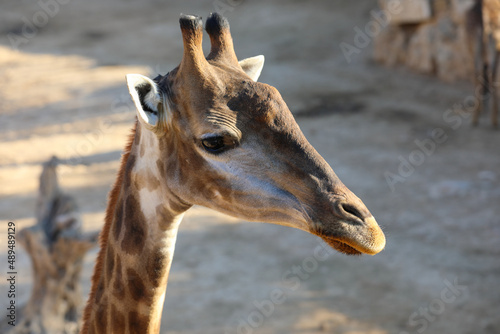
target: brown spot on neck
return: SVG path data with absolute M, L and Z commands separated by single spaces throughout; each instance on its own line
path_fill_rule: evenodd
M 117 333 L 125 333 L 125 315 L 118 311 L 115 305 L 113 305 L 115 304 L 111 305 L 111 311 L 110 316 L 113 323 L 113 327 Z
M 160 187 L 160 180 L 155 176 L 153 174 L 150 170 L 145 170 L 147 171 L 140 171 L 134 174 L 134 185 L 136 190 L 140 190 L 141 189 L 146 188 L 150 191 L 153 191 Z
M 111 281 L 115 263 L 115 256 L 112 245 L 108 245 L 108 249 L 107 250 L 105 266 L 106 266 L 106 283 L 109 287 L 109 285 Z
M 114 280 L 113 285 L 113 296 L 119 300 L 119 301 L 124 300 L 125 296 L 125 289 L 122 272 L 121 258 L 117 256 L 116 263 L 116 267 Z
M 146 147 L 145 145 L 141 145 L 140 148 L 140 155 L 141 159 L 143 157 L 145 153 Z
M 128 321 L 129 333 L 138 333 L 136 334 L 148 332 L 147 331 L 147 329 L 149 324 L 149 320 L 147 316 L 139 314 L 138 312 L 134 311 L 130 311 L 128 314 Z
M 150 302 L 152 296 L 150 294 L 143 281 L 143 278 L 133 269 L 129 268 L 126 272 L 127 281 L 127 285 L 129 293 L 133 300 L 137 302 L 143 302 L 145 303 Z
M 98 307 L 98 311 L 96 313 L 96 317 L 95 319 L 97 328 L 99 329 L 98 332 L 101 332 L 107 330 L 107 326 L 108 306 L 108 298 L 104 297 Z
M 124 204 L 124 213 L 125 211 L 123 227 L 125 231 L 123 238 L 121 242 L 121 247 L 123 251 L 129 254 L 136 255 L 140 253 L 143 249 L 146 241 L 148 232 L 146 228 L 146 219 L 141 209 L 140 204 L 135 194 L 131 192 L 128 196 Z
M 123 189 L 126 190 L 130 189 L 132 184 L 132 172 L 136 162 L 136 157 L 134 154 L 130 154 L 126 162 L 123 179 Z
M 157 250 L 150 256 L 146 266 L 146 271 L 150 281 L 154 287 L 159 287 L 162 283 L 166 284 L 167 279 L 166 270 L 167 270 L 166 265 L 166 260 L 165 256 L 161 250 Z
M 113 232 L 113 234 L 115 242 L 118 242 L 122 228 L 123 222 L 123 207 L 122 203 L 123 199 L 121 195 L 118 200 L 119 205 L 116 205 L 115 214 L 113 225 L 114 234 Z

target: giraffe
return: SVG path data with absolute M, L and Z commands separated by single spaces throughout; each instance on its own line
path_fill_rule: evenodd
M 211 40 L 211 51 L 206 58 L 202 50 L 203 22 L 199 16 L 181 15 L 180 22 L 184 48 L 181 64 L 170 72 L 152 79 L 138 74 L 127 74 L 127 85 L 137 110 L 136 122 L 124 151 L 116 181 L 110 193 L 100 242 L 101 248 L 96 261 L 90 294 L 84 313 L 81 333 L 159 333 L 162 308 L 179 225 L 184 214 L 192 205 L 201 205 L 245 220 L 272 223 L 297 228 L 319 236 L 336 250 L 348 254 L 376 254 L 385 247 L 385 236 L 373 217 L 360 199 L 344 186 L 327 163 L 306 140 L 276 88 L 257 81 L 264 63 L 263 55 L 239 61 L 234 51 L 228 21 L 218 13 L 211 13 L 204 26 Z
M 466 13 L 466 27 L 469 50 L 474 59 L 474 81 L 476 94 L 481 95 L 474 109 L 472 122 L 475 127 L 478 123 L 480 114 L 484 108 L 483 101 L 489 94 L 491 97 L 491 123 L 496 129 L 498 126 L 498 102 L 497 81 L 498 62 L 500 54 L 500 0 L 476 0 L 472 6 Z M 493 41 L 493 53 L 491 56 L 489 51 L 490 41 Z

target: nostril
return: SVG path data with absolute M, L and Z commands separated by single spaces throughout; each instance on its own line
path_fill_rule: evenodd
M 343 204 L 342 202 L 341 207 L 345 212 L 354 216 L 364 221 L 364 215 L 354 206 L 350 204 L 344 203 Z

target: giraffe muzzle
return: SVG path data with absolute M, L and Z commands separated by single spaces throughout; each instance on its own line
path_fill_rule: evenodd
M 385 236 L 375 219 L 362 201 L 344 186 L 342 189 L 343 197 L 334 199 L 330 199 L 330 205 L 332 205 L 332 209 L 329 216 L 318 217 L 319 223 L 315 224 L 311 232 L 321 238 L 334 249 L 342 253 L 353 255 L 359 255 L 363 254 L 374 255 L 378 253 L 384 249 L 386 242 Z
M 350 255 L 361 255 L 363 254 L 374 255 L 380 252 L 384 249 L 386 242 L 385 236 L 374 217 L 367 217 L 362 222 L 358 221 L 352 222 L 353 221 L 341 222 L 339 227 L 334 230 L 323 228 L 315 229 L 312 233 L 318 236 L 334 249 L 342 253 Z M 338 221 L 335 225 L 339 225 Z

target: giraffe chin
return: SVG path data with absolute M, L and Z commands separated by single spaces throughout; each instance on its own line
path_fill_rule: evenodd
M 321 236 L 322 239 L 331 247 L 341 253 L 348 255 L 356 255 L 361 256 L 359 255 L 365 254 L 363 252 L 358 250 L 350 245 L 344 242 L 334 238 L 325 236 Z

